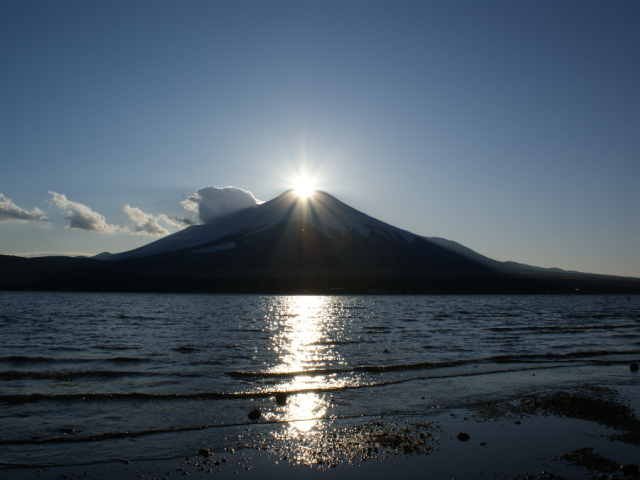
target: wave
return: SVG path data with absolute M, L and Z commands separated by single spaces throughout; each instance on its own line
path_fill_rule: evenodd
M 268 398 L 282 392 L 281 390 L 262 390 L 249 392 L 207 392 L 170 394 L 166 393 L 145 393 L 141 392 L 121 393 L 96 393 L 40 394 L 36 393 L 28 394 L 16 394 L 0 395 L 0 403 L 34 403 L 42 400 L 57 401 L 88 401 L 111 400 L 230 400 L 264 398 Z M 385 385 L 381 383 L 368 383 L 366 384 L 335 386 L 302 389 L 291 391 L 286 391 L 287 394 L 326 393 L 349 389 L 364 388 Z
M 133 315 L 121 314 L 116 316 L 116 318 L 124 319 L 145 320 L 155 320 L 156 318 L 152 316 L 137 315 Z
M 137 350 L 141 348 L 138 346 L 121 346 L 115 345 L 111 346 L 107 345 L 97 345 L 99 346 L 94 346 L 91 348 L 106 350 Z
M 132 393 L 93 393 L 45 394 L 18 394 L 0 395 L 0 403 L 33 403 L 41 401 L 91 401 L 132 400 L 136 401 L 145 400 L 155 401 L 188 400 L 232 400 L 266 398 L 272 397 L 279 393 L 285 393 L 289 395 L 313 393 L 318 394 L 367 388 L 380 387 L 420 380 L 439 380 L 455 378 L 482 376 L 560 368 L 575 367 L 581 367 L 582 365 L 569 364 L 571 365 L 546 365 L 496 370 L 474 371 L 394 379 L 386 381 L 374 382 L 360 382 L 356 384 L 340 385 L 292 390 L 262 390 L 238 392 L 204 392 L 176 394 L 131 392 Z M 15 441 L 0 441 L 0 445 L 4 444 L 15 443 Z M 31 439 L 22 443 L 33 443 Z
M 301 376 L 320 376 L 336 374 L 345 374 L 361 372 L 378 373 L 413 370 L 419 370 L 456 367 L 468 364 L 495 363 L 502 364 L 515 363 L 546 363 L 557 361 L 578 360 L 605 356 L 628 355 L 635 355 L 640 354 L 640 350 L 616 351 L 601 350 L 597 351 L 584 351 L 561 354 L 547 353 L 511 355 L 498 355 L 485 358 L 463 359 L 439 362 L 424 362 L 405 364 L 357 366 L 353 367 L 333 367 L 281 372 L 282 371 L 226 371 L 227 375 L 238 378 L 287 378 Z M 424 349 L 438 349 L 438 346 L 424 345 Z M 459 348 L 456 351 L 472 351 L 467 349 Z
M 0 440 L 0 445 L 35 445 L 55 443 L 76 443 L 97 442 L 115 439 L 134 438 L 150 435 L 194 431 L 216 428 L 229 428 L 241 426 L 250 425 L 252 422 L 243 422 L 239 423 L 225 423 L 166 428 L 148 429 L 136 431 L 116 432 L 109 432 L 82 437 L 77 436 L 82 431 L 77 431 L 69 429 L 60 429 L 58 433 L 62 433 L 66 436 L 49 438 L 40 438 L 5 440 Z M 298 420 L 264 420 L 259 423 L 263 424 L 279 424 L 309 420 L 316 420 L 327 417 L 314 417 Z M 343 416 L 343 418 L 360 418 L 361 415 L 356 416 Z M 30 463 L 23 467 L 34 467 Z
M 606 356 L 617 355 L 640 354 L 640 350 L 620 351 L 601 350 L 599 351 L 589 351 L 571 352 L 563 354 L 553 354 L 549 353 L 545 354 L 532 354 L 510 355 L 501 355 L 490 357 L 486 360 L 498 363 L 513 363 L 543 361 L 563 360 L 568 359 L 579 359 Z
M 618 318 L 623 317 L 626 315 L 619 313 L 608 313 L 606 314 L 593 314 L 592 313 L 591 318 L 597 319 L 612 318 Z
M 200 351 L 202 349 L 198 348 L 189 346 L 181 346 L 173 348 L 172 349 L 172 350 L 180 353 L 191 353 L 196 351 Z
M 223 365 L 224 362 L 219 360 L 209 360 L 207 361 L 193 361 L 189 362 L 189 365 L 195 366 L 208 365 Z
M 360 341 L 348 340 L 327 340 L 325 341 L 318 341 L 305 344 L 305 346 L 311 346 L 332 345 L 345 345 L 349 344 L 360 343 Z
M 228 375 L 237 378 L 287 378 L 301 376 L 317 376 L 330 375 L 340 373 L 349 373 L 354 370 L 351 368 L 341 368 L 332 368 L 312 369 L 296 371 L 287 371 L 283 372 L 273 371 L 266 371 L 262 372 L 258 371 L 232 371 L 224 372 Z
M 159 376 L 166 377 L 170 376 L 189 377 L 200 377 L 203 375 L 199 373 L 171 372 L 156 372 L 124 371 L 96 370 L 88 370 L 84 371 L 12 371 L 0 372 L 0 381 L 9 381 L 25 379 L 42 380 L 69 380 L 86 378 L 90 377 L 109 378 L 116 378 L 142 376 L 146 377 L 155 376 Z
M 278 378 L 284 378 L 302 376 L 319 376 L 330 375 L 338 373 L 345 373 L 362 372 L 373 373 L 422 369 L 441 368 L 457 366 L 467 362 L 463 361 L 451 361 L 449 362 L 423 362 L 414 364 L 359 366 L 355 367 L 329 368 L 314 369 L 284 372 L 270 371 L 261 372 L 257 371 L 252 372 L 236 371 L 232 371 L 226 372 L 229 376 L 241 378 L 267 378 L 271 377 Z
M 46 348 L 51 351 L 85 351 L 89 349 L 85 347 L 60 346 L 54 346 Z
M 50 380 L 66 380 L 89 377 L 96 377 L 113 378 L 131 376 L 148 375 L 147 373 L 135 372 L 103 371 L 62 371 L 58 372 L 48 371 L 10 371 L 6 372 L 0 372 L 0 380 L 9 381 L 23 379 Z
M 11 356 L 0 357 L 0 363 L 47 363 L 54 362 L 57 361 L 51 358 L 44 357 L 40 357 L 18 356 L 15 355 Z
M 50 365 L 54 364 L 69 363 L 107 362 L 122 363 L 134 363 L 151 361 L 151 358 L 141 357 L 134 357 L 122 356 L 110 358 L 103 358 L 99 357 L 91 358 L 86 357 L 76 358 L 57 358 L 34 356 L 25 356 L 14 355 L 10 356 L 0 357 L 0 363 L 19 364 L 35 364 L 46 363 Z M 67 350 L 63 348 L 54 348 L 51 350 Z M 74 351 L 78 349 L 70 349 Z
M 590 330 L 609 330 L 625 328 L 637 328 L 638 324 L 624 324 L 622 325 L 595 325 L 573 326 L 527 326 L 505 327 L 492 327 L 488 329 L 495 332 L 526 331 L 530 331 L 540 333 L 571 333 Z
M 117 363 L 134 363 L 151 361 L 151 359 L 142 357 L 116 357 L 112 358 L 102 359 L 105 361 Z
M 372 373 L 396 371 L 415 370 L 438 368 L 455 367 L 467 363 L 467 361 L 458 360 L 460 361 L 438 362 L 424 362 L 412 364 L 391 365 L 379 366 L 363 366 L 354 368 L 353 371 L 362 371 Z

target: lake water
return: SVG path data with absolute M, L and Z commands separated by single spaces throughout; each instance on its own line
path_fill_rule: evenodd
M 629 372 L 628 363 L 640 360 L 640 296 L 302 296 L 121 294 L 0 292 L 0 463 L 4 465 L 57 465 L 184 456 L 203 447 L 219 449 L 229 445 L 268 442 L 270 438 L 300 437 L 340 425 L 340 420 L 372 415 L 438 412 L 476 402 L 509 397 L 516 394 L 587 385 L 638 385 L 640 376 Z M 260 428 L 249 428 L 247 414 L 256 407 L 261 411 Z M 276 392 L 288 392 L 287 403 L 274 401 Z

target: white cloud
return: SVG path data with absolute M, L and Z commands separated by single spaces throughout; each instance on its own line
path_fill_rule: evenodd
M 21 222 L 31 221 L 48 222 L 49 220 L 45 213 L 35 207 L 30 212 L 19 207 L 1 193 L 0 194 L 0 222 L 10 222 L 14 221 Z
M 169 231 L 164 228 L 157 223 L 157 219 L 150 214 L 146 214 L 136 207 L 132 207 L 128 204 L 124 206 L 123 211 L 129 216 L 130 220 L 134 222 L 134 230 L 131 234 L 138 235 L 160 236 L 169 234 Z
M 184 208 L 190 211 L 197 212 L 199 220 L 203 223 L 210 223 L 223 216 L 244 209 L 254 207 L 260 202 L 249 192 L 237 187 L 228 186 L 223 188 L 209 186 L 198 189 L 194 195 L 181 202 Z
M 73 229 L 78 229 L 94 231 L 102 233 L 110 233 L 123 232 L 127 230 L 115 225 L 107 224 L 104 217 L 85 205 L 75 202 L 69 201 L 65 194 L 59 194 L 50 190 L 49 194 L 53 197 L 50 202 L 64 211 L 65 218 L 70 221 L 69 227 Z

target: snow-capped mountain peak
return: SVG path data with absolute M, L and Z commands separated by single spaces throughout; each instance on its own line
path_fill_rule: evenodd
M 222 248 L 212 249 L 211 244 L 231 236 L 245 236 L 257 233 L 274 226 L 286 224 L 295 224 L 314 229 L 331 240 L 351 233 L 364 237 L 370 236 L 372 232 L 391 238 L 401 238 L 408 242 L 414 242 L 417 235 L 392 226 L 365 214 L 349 206 L 323 191 L 315 191 L 307 197 L 301 198 L 294 190 L 290 190 L 271 200 L 217 219 L 209 224 L 191 226 L 181 231 L 134 250 L 111 256 L 108 260 L 116 260 L 146 256 L 190 249 L 194 251 L 209 252 L 222 250 Z M 225 249 L 232 248 L 229 242 L 225 242 Z

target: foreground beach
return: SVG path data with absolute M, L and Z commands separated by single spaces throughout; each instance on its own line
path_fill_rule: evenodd
M 640 385 L 610 387 L 590 387 L 519 397 L 457 408 L 428 415 L 411 413 L 399 416 L 364 416 L 356 418 L 323 419 L 308 431 L 291 428 L 295 422 L 272 423 L 258 420 L 228 429 L 227 445 L 203 445 L 187 457 L 61 466 L 51 468 L 25 467 L 0 471 L 0 478 L 9 480 L 69 478 L 92 479 L 174 479 L 188 477 L 198 479 L 223 478 L 366 478 L 383 479 L 391 476 L 462 480 L 480 477 L 511 479 L 620 478 L 637 479 L 640 454 L 640 422 L 636 414 L 640 405 Z

